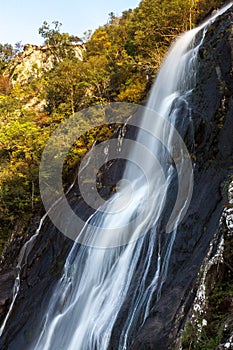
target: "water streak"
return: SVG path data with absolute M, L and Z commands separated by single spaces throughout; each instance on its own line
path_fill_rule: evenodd
M 61 349 L 72 350 L 107 350 L 113 341 L 114 349 L 128 349 L 133 339 L 133 332 L 143 325 L 150 312 L 152 303 L 158 301 L 162 288 L 167 276 L 170 257 L 177 232 L 175 228 L 166 243 L 166 247 L 161 247 L 160 229 L 159 224 L 170 186 L 174 178 L 174 168 L 171 164 L 165 167 L 165 183 L 158 177 L 160 173 L 154 167 L 149 180 L 149 193 L 153 198 L 142 221 L 134 223 L 130 228 L 132 237 L 139 230 L 144 233 L 141 238 L 130 244 L 109 249 L 100 249 L 74 244 L 66 263 L 63 276 L 59 282 L 48 308 L 40 337 L 34 345 L 34 349 L 41 350 Z M 217 16 L 197 28 L 184 34 L 173 46 L 162 67 L 151 92 L 148 107 L 164 117 L 154 121 L 153 125 L 146 125 L 148 119 L 143 117 L 142 128 L 159 130 L 161 140 L 171 155 L 173 151 L 173 136 L 172 131 L 166 128 L 163 121 L 165 118 L 175 125 L 180 109 L 173 107 L 181 103 L 188 109 L 187 97 L 195 86 L 195 67 L 198 51 L 204 39 L 208 27 Z M 88 221 L 96 224 L 92 230 L 89 225 L 83 229 L 82 234 L 88 236 L 92 242 L 101 241 L 102 237 L 98 235 L 98 226 L 111 227 L 114 223 L 120 227 L 127 223 L 136 216 L 141 207 L 147 205 L 146 195 L 148 188 L 142 179 L 135 179 L 134 169 L 128 163 L 123 177 L 130 181 L 133 189 L 133 200 L 126 210 L 115 215 L 105 214 L 97 211 Z M 168 160 L 168 154 L 163 149 L 162 145 L 140 131 L 137 141 L 146 146 L 164 165 Z M 176 169 L 178 176 L 183 177 L 184 155 L 181 154 L 180 166 Z M 108 208 L 114 207 L 116 199 L 115 197 L 105 204 Z M 174 220 L 178 222 L 185 204 L 185 200 Z M 198 32 L 202 33 L 199 43 L 194 46 L 195 39 Z M 145 158 L 144 163 L 145 168 L 152 168 Z M 137 157 L 132 149 L 132 158 Z
M 163 117 L 154 121 L 153 125 L 147 125 L 149 119 L 143 118 L 142 129 L 150 129 L 159 131 L 161 143 L 140 131 L 136 141 L 149 148 L 163 166 L 165 179 L 161 179 L 161 172 L 150 164 L 147 159 L 143 160 L 145 168 L 151 169 L 149 184 L 141 178 L 135 178 L 134 170 L 128 161 L 124 176 L 131 184 L 133 191 L 133 199 L 127 209 L 113 214 L 104 214 L 105 208 L 114 209 L 120 196 L 127 199 L 129 195 L 127 186 L 122 188 L 120 192 L 105 203 L 101 211 L 97 211 L 89 218 L 88 223 L 94 224 L 85 226 L 80 234 L 87 237 L 99 247 L 102 239 L 112 239 L 111 234 L 106 238 L 98 234 L 102 227 L 111 227 L 115 225 L 121 227 L 127 226 L 127 232 L 121 232 L 121 234 L 139 238 L 138 231 L 142 232 L 140 238 L 129 244 L 121 246 L 119 238 L 119 246 L 109 249 L 94 248 L 74 243 L 66 261 L 63 274 L 56 287 L 42 322 L 42 331 L 39 337 L 30 348 L 36 350 L 55 350 L 59 349 L 74 350 L 106 350 L 114 343 L 114 349 L 124 350 L 128 348 L 132 342 L 134 332 L 140 328 L 146 320 L 154 303 L 158 302 L 163 286 L 167 276 L 170 258 L 177 232 L 175 224 L 170 236 L 166 240 L 162 239 L 160 232 L 161 219 L 168 196 L 169 189 L 175 179 L 184 177 L 185 154 L 180 154 L 179 166 L 175 169 L 168 156 L 174 153 L 174 137 L 172 129 L 168 129 L 164 123 L 164 118 L 174 125 L 178 117 L 180 118 L 178 106 L 182 105 L 187 110 L 189 109 L 187 98 L 195 86 L 195 68 L 198 51 L 203 42 L 208 27 L 216 17 L 232 5 L 231 3 L 207 22 L 195 29 L 184 34 L 175 44 L 170 51 L 157 77 L 148 102 L 148 108 L 154 110 Z M 173 219 L 173 223 L 179 222 L 186 205 L 185 199 Z M 146 214 L 142 220 L 134 220 L 132 225 L 127 225 L 140 211 L 143 207 L 147 208 Z M 9 312 L 10 314 L 19 289 L 18 278 L 15 285 L 15 296 Z M 195 44 L 196 35 L 200 32 L 201 36 L 199 43 Z M 131 157 L 136 159 L 138 155 L 132 150 Z M 189 187 L 189 178 L 186 183 L 182 183 L 184 187 Z M 147 196 L 149 191 L 150 204 L 148 207 Z M 8 315 L 1 329 L 3 330 L 8 319 Z M 191 125 L 191 118 L 188 116 L 188 124 Z

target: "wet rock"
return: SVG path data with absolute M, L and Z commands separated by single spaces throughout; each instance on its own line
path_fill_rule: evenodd
M 178 335 L 183 328 L 188 313 L 195 299 L 197 278 L 218 226 L 225 200 L 222 185 L 232 171 L 233 149 L 233 99 L 233 82 L 232 58 L 233 46 L 231 38 L 232 22 L 232 11 L 228 10 L 209 28 L 198 61 L 198 68 L 194 93 L 187 99 L 193 123 L 194 141 L 187 143 L 194 162 L 194 191 L 190 207 L 183 222 L 179 225 L 169 266 L 169 275 L 163 287 L 159 302 L 155 302 L 145 323 L 140 328 L 136 323 L 129 350 L 161 350 L 174 349 Z M 25 263 L 22 269 L 20 291 L 3 335 L 0 340 L 0 348 L 12 350 L 26 349 L 40 333 L 42 327 L 36 322 L 43 314 L 56 282 L 60 277 L 64 262 L 71 246 L 72 242 L 58 232 L 49 221 L 45 220 L 38 236 L 25 258 Z M 110 194 L 114 185 L 121 177 L 124 165 L 116 162 L 107 165 L 108 172 L 99 179 L 105 199 Z M 91 210 L 80 197 L 79 189 L 75 186 L 68 196 L 73 209 L 84 219 L 90 215 Z M 113 332 L 110 349 L 116 350 L 118 342 L 118 328 L 126 316 L 127 308 L 130 303 L 130 293 L 124 304 Z M 162 240 L 166 241 L 169 237 L 161 230 Z M 171 199 L 176 195 L 175 189 L 171 189 Z M 188 137 L 190 133 L 186 131 L 184 137 Z M 180 108 L 186 113 L 188 109 Z M 228 307 L 224 303 L 223 308 Z
M 223 184 L 232 173 L 233 157 L 233 98 L 233 71 L 232 67 L 233 61 L 233 44 L 231 35 L 233 14 L 231 9 L 216 20 L 208 30 L 203 44 L 201 54 L 198 61 L 198 68 L 196 80 L 196 87 L 189 102 L 193 121 L 195 143 L 194 156 L 194 190 L 192 200 L 187 215 L 179 227 L 174 245 L 169 268 L 169 275 L 164 285 L 160 300 L 143 326 L 138 331 L 130 350 L 152 349 L 161 350 L 174 349 L 177 337 L 184 324 L 189 309 L 192 305 L 195 297 L 195 283 L 202 264 L 206 256 L 211 242 L 217 230 L 226 198 L 222 190 Z M 218 70 L 222 73 L 217 74 Z
M 5 314 L 9 307 L 11 300 L 12 296 L 12 292 L 15 279 L 15 272 L 13 271 L 11 271 L 0 275 L 0 322 L 2 322 Z
M 233 214 L 230 219 L 228 204 L 232 201 L 232 194 L 233 182 L 231 182 L 228 190 L 229 196 L 220 221 L 219 229 L 210 245 L 210 249 L 200 270 L 197 286 L 197 291 L 195 299 L 183 332 L 182 331 L 181 344 L 177 347 L 184 350 L 188 349 L 192 350 L 201 345 L 201 346 L 208 349 L 211 343 L 213 349 L 227 349 L 232 347 L 232 340 L 230 336 L 233 332 L 233 300 L 232 296 L 233 276 L 232 260 L 233 256 L 231 246 L 232 246 L 233 234 L 229 221 L 231 221 Z

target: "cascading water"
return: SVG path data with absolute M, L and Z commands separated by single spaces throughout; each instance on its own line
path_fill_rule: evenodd
M 166 277 L 169 259 L 176 232 L 175 228 L 168 242 L 165 255 L 161 256 L 161 248 L 158 244 L 158 221 L 160 217 L 173 171 L 173 167 L 169 166 L 166 171 L 166 182 L 161 181 L 155 167 L 151 175 L 149 187 L 153 188 L 153 204 L 148 207 L 146 215 L 140 223 L 136 222 L 133 233 L 138 230 L 145 235 L 131 244 L 113 248 L 105 249 L 74 245 L 67 259 L 63 275 L 57 286 L 46 314 L 46 319 L 40 336 L 33 349 L 60 349 L 75 350 L 108 349 L 113 328 L 133 280 L 137 276 L 137 286 L 132 293 L 130 306 L 121 329 L 118 347 L 120 349 L 127 349 L 132 336 L 132 329 L 143 324 L 150 311 L 150 304 L 155 294 L 159 292 Z M 164 117 L 148 127 L 159 130 L 160 138 L 167 149 L 171 152 L 173 135 L 164 126 L 164 118 L 176 118 L 176 111 L 172 111 L 171 106 L 173 101 L 178 98 L 185 99 L 185 95 L 194 85 L 193 67 L 195 63 L 196 48 L 190 47 L 194 37 L 199 28 L 186 34 L 176 43 L 159 74 L 155 84 L 148 104 L 149 108 L 154 109 Z M 131 183 L 133 195 L 132 205 L 116 215 L 102 215 L 97 211 L 89 221 L 105 227 L 112 226 L 114 220 L 117 226 L 124 226 L 133 217 L 141 205 L 145 206 L 146 184 L 140 179 L 134 179 Z M 88 228 L 84 227 L 82 234 L 91 237 L 91 246 L 96 245 L 96 238 L 100 246 L 103 238 L 105 247 L 107 237 L 99 238 L 99 228 L 95 228 L 94 236 L 89 224 Z M 152 138 L 150 146 L 139 132 L 138 141 L 150 148 L 161 162 L 166 162 L 159 153 L 161 149 Z M 132 180 L 134 171 L 129 163 L 126 167 L 124 176 L 128 181 Z M 157 250 L 157 258 L 153 278 L 149 277 L 152 260 L 155 250 Z M 110 208 L 115 205 L 115 201 L 112 199 L 104 205 Z M 153 221 L 151 232 L 146 234 Z M 144 161 L 144 167 L 152 167 Z M 147 126 L 142 123 L 142 127 L 147 130 Z M 140 271 L 137 270 L 140 263 Z M 143 251 L 143 262 L 141 257 Z M 139 155 L 135 155 L 136 160 Z M 123 192 L 128 190 L 123 188 Z
M 147 122 L 152 120 L 144 116 L 138 136 L 137 141 L 151 150 L 153 157 L 163 164 L 164 178 L 161 178 L 161 172 L 156 165 L 148 164 L 148 159 L 143 159 L 143 167 L 149 170 L 150 175 L 146 184 L 143 177 L 135 178 L 134 169 L 129 161 L 125 169 L 124 178 L 131 184 L 122 187 L 118 193 L 105 203 L 101 211 L 96 211 L 90 218 L 80 234 L 86 237 L 87 245 L 74 244 L 67 258 L 62 276 L 55 289 L 48 308 L 45 312 L 45 317 L 42 321 L 42 330 L 39 337 L 29 349 L 40 350 L 52 349 L 83 350 L 128 349 L 134 338 L 135 331 L 141 327 L 150 313 L 152 305 L 158 302 L 161 291 L 168 272 L 169 261 L 176 234 L 176 226 L 184 214 L 187 203 L 185 199 L 177 204 L 178 210 L 170 214 L 171 219 L 169 233 L 161 246 L 160 227 L 169 190 L 176 172 L 180 178 L 184 176 L 186 164 L 186 154 L 179 153 L 179 165 L 175 168 L 173 163 L 169 161 L 169 154 L 174 154 L 174 128 L 167 128 L 166 119 L 171 125 L 175 125 L 179 110 L 176 106 L 178 101 L 182 102 L 185 108 L 189 108 L 186 98 L 192 91 L 195 84 L 195 67 L 198 50 L 203 40 L 207 27 L 214 19 L 214 17 L 200 27 L 185 34 L 175 44 L 162 67 L 152 90 L 148 104 L 148 108 L 154 110 L 163 117 L 154 120 L 153 125 Z M 119 227 L 120 235 L 118 241 L 111 235 L 102 234 L 102 227 L 108 228 Z M 115 208 L 119 208 L 123 202 L 128 200 L 130 194 L 132 199 L 126 209 L 116 212 Z M 150 130 L 158 136 L 157 140 L 147 135 L 144 130 Z M 137 214 L 146 206 L 146 213 L 137 221 Z M 122 245 L 123 236 L 131 236 L 130 243 Z M 195 36 L 199 32 L 203 35 L 195 47 Z M 130 159 L 137 159 L 138 155 L 132 149 Z M 185 185 L 190 193 L 190 178 Z M 147 192 L 154 194 L 149 199 L 149 206 Z M 131 301 L 125 305 L 126 298 Z M 219 14 L 226 10 L 225 7 Z

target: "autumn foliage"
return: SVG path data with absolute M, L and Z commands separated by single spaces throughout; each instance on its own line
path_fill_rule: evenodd
M 215 8 L 221 6 L 225 1 L 213 0 L 142 0 L 137 9 L 125 11 L 120 18 L 111 13 L 107 24 L 97 29 L 91 36 L 89 32 L 83 39 L 76 35 L 61 32 L 61 24 L 56 21 L 51 24 L 44 22 L 39 30 L 48 49 L 48 54 L 53 57 L 53 66 L 50 70 L 36 67 L 36 74 L 30 76 L 26 84 L 18 81 L 14 69 L 14 59 L 22 49 L 18 43 L 15 48 L 8 44 L 0 44 L 0 156 L 1 160 L 0 171 L 0 196 L 1 200 L 0 217 L 2 224 L 2 230 L 0 234 L 0 244 L 4 243 L 18 221 L 23 222 L 26 226 L 32 214 L 41 207 L 38 183 L 38 169 L 43 148 L 51 133 L 61 121 L 78 111 L 92 105 L 120 101 L 139 103 L 145 102 L 146 97 L 163 58 L 171 42 L 182 32 L 192 28 Z M 79 160 L 96 139 L 102 140 L 106 137 L 111 136 L 112 131 L 106 126 L 105 130 L 98 131 L 94 130 L 80 139 L 67 161 L 67 172 Z M 74 50 L 76 45 L 82 45 L 83 55 L 83 61 L 76 57 Z

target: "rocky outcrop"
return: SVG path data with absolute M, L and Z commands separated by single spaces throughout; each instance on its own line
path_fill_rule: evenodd
M 12 270 L 9 271 L 5 273 L 1 274 L 0 275 L 0 286 L 1 290 L 0 295 L 0 314 L 2 317 L 0 317 L 1 323 L 3 320 L 3 316 L 5 315 L 10 305 L 11 300 L 12 296 L 12 292 L 16 275 L 15 276 L 15 272 Z
M 182 328 L 188 312 L 194 301 L 195 295 L 194 289 L 197 276 L 209 249 L 210 244 L 218 228 L 220 219 L 226 200 L 227 189 L 223 190 L 225 183 L 232 172 L 233 160 L 233 71 L 232 8 L 216 20 L 208 29 L 198 57 L 198 66 L 196 80 L 196 86 L 189 101 L 193 123 L 194 137 L 194 148 L 189 150 L 193 154 L 194 166 L 194 190 L 192 200 L 187 215 L 179 227 L 174 245 L 169 268 L 169 277 L 165 283 L 159 303 L 155 306 L 142 328 L 138 331 L 135 341 L 130 349 L 134 350 L 143 349 L 154 349 L 159 350 L 174 349 L 177 336 Z M 179 129 L 181 135 L 183 130 Z
M 47 46 L 41 46 L 26 44 L 23 51 L 16 55 L 10 64 L 9 69 L 11 73 L 12 82 L 13 84 L 17 82 L 22 85 L 26 84 L 31 79 L 37 78 L 41 76 L 41 71 L 50 70 L 54 65 L 54 58 L 49 47 Z M 84 48 L 82 45 L 72 45 L 72 50 L 74 54 L 78 59 L 82 60 Z
M 34 81 L 36 86 L 37 93 L 30 96 L 30 92 L 28 92 L 28 99 L 24 107 L 27 109 L 32 108 L 37 111 L 43 111 L 46 105 L 46 101 L 41 98 L 40 94 L 43 90 L 44 81 L 39 79 L 43 76 L 44 72 L 51 70 L 54 66 L 57 61 L 57 57 L 55 57 L 54 52 L 56 52 L 56 48 L 52 50 L 50 46 L 40 46 L 28 44 L 24 46 L 24 50 L 16 55 L 9 63 L 8 66 L 3 75 L 4 80 L 9 81 L 9 85 L 14 87 L 17 83 L 20 87 L 20 89 L 24 87 L 28 84 Z M 77 59 L 81 60 L 83 59 L 84 45 L 75 45 L 71 44 L 66 46 L 69 53 L 73 52 L 72 53 Z
M 233 197 L 232 193 L 233 187 L 233 182 L 231 182 L 229 188 L 229 198 L 220 221 L 219 229 L 210 245 L 210 249 L 204 262 L 200 270 L 198 279 L 196 296 L 182 335 L 180 341 L 179 338 L 177 348 L 182 349 L 195 349 L 201 347 L 206 349 L 211 347 L 216 350 L 233 348 L 233 341 L 232 337 L 233 331 L 233 299 L 232 295 L 233 281 L 233 268 L 232 264 L 233 258 L 232 246 L 233 238 L 233 212 L 231 206 L 233 202 Z

